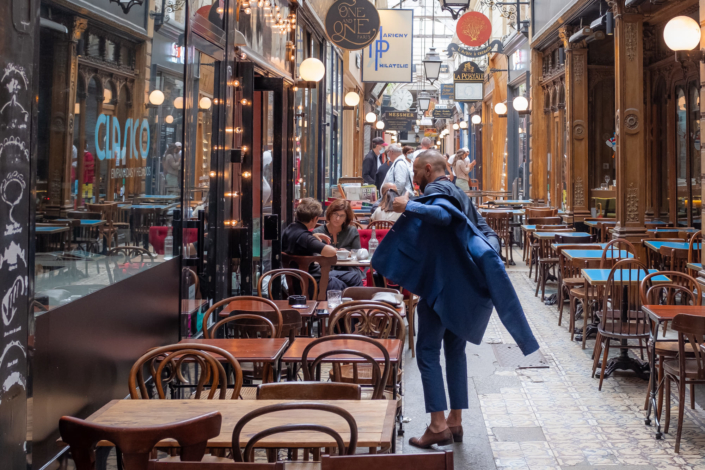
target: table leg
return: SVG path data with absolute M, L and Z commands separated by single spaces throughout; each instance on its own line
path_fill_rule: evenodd
M 660 323 L 652 322 L 650 333 L 650 342 L 651 354 L 650 367 L 651 385 L 650 398 L 648 402 L 646 418 L 645 418 L 644 422 L 647 426 L 651 425 L 651 416 L 653 410 L 653 418 L 656 424 L 656 428 L 655 439 L 662 439 L 661 424 L 658 414 L 657 397 L 659 384 L 657 383 L 658 379 L 658 374 L 656 368 L 656 345 Z M 670 406 L 670 404 L 666 404 L 666 406 Z
M 638 359 L 630 357 L 628 353 L 628 343 L 626 339 L 621 339 L 620 355 L 616 358 L 611 359 L 606 365 L 605 374 L 606 378 L 613 372 L 617 370 L 631 370 L 640 378 L 646 380 L 649 378 L 647 371 L 649 364 L 645 364 Z M 628 290 L 627 286 L 623 286 L 623 291 L 621 307 L 621 319 L 623 323 L 627 323 L 629 307 L 628 300 Z

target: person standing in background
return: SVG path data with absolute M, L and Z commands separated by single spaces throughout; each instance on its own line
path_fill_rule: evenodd
M 406 192 L 408 192 L 411 198 L 414 194 L 413 177 L 405 157 L 402 157 L 402 148 L 396 144 L 392 144 L 387 151 L 388 158 L 392 163 L 384 181 L 384 183 L 392 183 L 396 186 L 398 193 L 402 195 Z
M 390 162 L 388 156 L 386 152 L 379 155 L 381 162 L 379 167 L 375 176 L 375 181 L 374 183 L 378 191 L 379 191 L 385 179 L 390 167 Z
M 413 147 L 409 146 L 404 146 L 402 149 L 402 153 L 409 167 L 410 171 L 413 176 L 413 166 L 412 155 L 414 151 Z
M 476 160 L 468 164 L 465 159 L 466 155 L 464 151 L 460 149 L 457 153 L 454 161 L 452 165 L 456 178 L 455 183 L 458 187 L 464 191 L 469 191 L 469 174 L 475 166 Z
M 363 160 L 363 169 L 362 173 L 364 184 L 376 184 L 376 178 L 378 170 L 383 163 L 383 158 L 382 154 L 384 149 L 387 145 L 382 137 L 374 137 L 371 142 L 372 147 Z
M 410 160 L 412 163 L 412 165 L 417 156 L 423 152 L 432 148 L 433 142 L 430 138 L 426 137 L 424 137 L 423 139 L 422 137 L 420 144 L 420 148 L 414 152 L 411 156 Z M 413 172 L 413 166 L 412 168 L 412 174 Z

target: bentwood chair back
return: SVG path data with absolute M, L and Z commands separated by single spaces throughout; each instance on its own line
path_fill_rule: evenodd
M 294 382 L 286 382 L 263 384 L 257 386 L 257 399 L 264 400 L 361 400 L 361 389 L 360 385 L 351 383 L 313 382 L 305 382 L 298 381 Z
M 449 450 L 439 452 L 428 452 L 416 454 L 363 455 L 337 456 L 323 455 L 321 463 L 321 470 L 357 470 L 361 469 L 370 470 L 409 470 L 413 469 L 434 470 L 454 470 L 454 465 L 453 452 Z
M 252 462 L 254 458 L 254 448 L 261 439 L 273 435 L 287 432 L 300 431 L 314 432 L 327 434 L 336 440 L 339 455 L 353 455 L 357 447 L 358 431 L 355 419 L 347 410 L 333 405 L 320 403 L 280 403 L 259 408 L 248 413 L 240 419 L 233 430 L 232 439 L 232 455 L 235 462 Z M 291 410 L 311 410 L 328 412 L 339 416 L 347 422 L 350 434 L 349 443 L 347 447 L 339 433 L 327 426 L 316 424 L 289 424 L 273 427 L 259 432 L 252 436 L 247 443 L 243 454 L 240 447 L 240 436 L 245 426 L 254 419 L 267 414 Z
M 556 217 L 558 209 L 548 208 L 536 208 L 526 207 L 525 210 L 525 217 L 527 220 L 529 219 L 545 217 Z
M 504 245 L 505 249 L 505 258 L 508 262 L 510 259 L 511 245 L 512 237 L 511 230 L 512 214 L 508 212 L 491 212 L 486 214 L 485 218 L 488 225 L 497 235 Z
M 243 382 L 243 374 L 239 363 L 228 351 L 215 346 L 197 343 L 180 343 L 151 349 L 135 362 L 131 368 L 128 380 L 128 387 L 131 399 L 149 399 L 151 395 L 144 378 L 151 376 L 159 399 L 166 399 L 167 385 L 172 386 L 186 385 L 191 388 L 196 388 L 194 398 L 201 399 L 205 398 L 210 399 L 238 399 Z M 221 362 L 226 363 L 234 375 L 233 387 L 229 388 L 230 376 Z M 191 372 L 198 375 L 195 379 L 190 379 Z M 199 368 L 190 368 L 194 364 L 198 364 Z M 148 367 L 148 373 L 144 374 L 144 367 Z
M 625 239 L 616 239 L 609 241 L 603 250 L 601 261 L 601 265 L 602 269 L 607 269 L 612 264 L 623 259 L 630 259 L 628 255 L 629 253 L 636 259 L 636 251 L 632 243 Z
M 378 339 L 386 339 L 393 337 L 400 340 L 403 345 L 405 338 L 405 328 L 403 319 L 397 311 L 383 303 L 369 300 L 361 300 L 344 303 L 338 306 L 330 314 L 329 328 L 328 335 L 343 334 L 356 334 Z
M 655 232 L 652 232 L 653 237 L 657 239 L 672 238 L 678 238 L 682 240 L 686 239 L 681 237 L 679 235 L 673 232 L 665 231 L 660 231 L 656 230 Z
M 546 217 L 530 217 L 526 216 L 526 225 L 559 225 L 564 223 L 561 217 L 554 216 Z
M 254 326 L 252 321 L 247 323 L 251 328 L 262 330 L 259 332 L 267 332 L 269 325 L 275 324 L 275 331 L 273 337 L 281 337 L 284 322 L 281 311 L 273 301 L 261 297 L 251 296 L 240 296 L 227 298 L 216 303 L 205 312 L 202 322 L 202 329 L 204 333 L 204 338 L 207 339 L 214 337 L 216 329 L 228 322 L 222 321 L 218 321 L 216 312 L 222 307 L 227 305 L 228 309 L 231 314 L 228 318 L 234 320 L 238 317 L 245 319 L 253 320 L 259 323 L 259 326 Z M 214 327 L 209 330 L 208 325 L 212 317 L 213 316 Z M 244 313 L 236 313 L 243 312 L 258 318 L 243 317 Z
M 155 261 L 155 255 L 142 247 L 134 246 L 119 246 L 108 250 L 105 257 L 106 269 L 109 281 L 112 284 L 125 278 L 130 276 L 132 271 L 140 270 L 145 267 L 145 263 L 149 263 Z
M 702 231 L 699 231 L 692 235 L 689 241 L 688 256 L 688 263 L 700 263 L 702 251 L 701 246 L 703 237 L 702 236 Z
M 671 404 L 671 382 L 675 382 L 678 390 L 678 417 L 675 452 L 679 454 L 683 422 L 686 391 L 686 385 L 690 385 L 692 401 L 694 384 L 705 384 L 705 352 L 701 347 L 705 342 L 705 317 L 681 314 L 675 316 L 671 326 L 678 334 L 678 358 L 664 361 L 666 399 L 666 403 Z M 667 433 L 670 425 L 670 406 L 666 407 L 666 412 L 664 428 L 664 432 Z
M 659 255 L 660 255 L 665 269 L 684 273 L 687 272 L 687 266 L 689 250 L 684 248 L 675 248 L 668 246 L 661 246 L 659 249 Z
M 125 468 L 131 470 L 147 470 L 150 454 L 160 441 L 173 439 L 177 441 L 181 450 L 180 457 L 182 461 L 201 461 L 205 453 L 208 440 L 216 437 L 221 433 L 222 415 L 218 412 L 212 412 L 201 416 L 178 422 L 163 425 L 139 427 L 109 426 L 86 421 L 77 418 L 64 416 L 60 419 L 59 428 L 62 439 L 68 445 L 77 470 L 95 470 L 95 446 L 101 441 L 111 442 L 120 450 Z
M 352 369 L 352 377 L 343 377 L 340 370 L 340 364 L 335 361 L 331 376 L 332 382 L 339 382 L 373 386 L 372 399 L 383 399 L 385 386 L 391 373 L 389 353 L 382 344 L 369 337 L 351 334 L 325 336 L 312 341 L 304 350 L 302 354 L 302 368 L 305 381 L 312 381 L 316 375 L 316 368 L 325 358 L 342 354 L 349 356 L 359 356 L 368 362 Z M 383 354 L 385 366 L 381 367 L 373 357 L 361 351 L 353 349 L 335 349 L 326 343 L 339 341 L 345 339 L 348 343 L 361 342 L 373 344 Z M 310 363 L 308 357 L 313 348 L 319 346 L 319 351 L 323 348 L 323 352 L 317 353 L 315 359 Z
M 285 470 L 285 465 L 283 461 L 268 463 L 255 463 L 251 462 L 247 463 L 223 462 L 213 462 L 209 461 L 195 462 L 186 462 L 160 461 L 150 460 L 147 470 Z
M 596 243 L 597 235 L 579 236 L 568 236 L 556 234 L 555 238 L 555 242 L 562 244 L 569 243 L 575 245 Z M 584 247 L 579 246 L 577 249 L 583 249 Z M 565 247 L 562 248 L 565 249 Z
M 318 293 L 318 284 L 314 277 L 308 272 L 297 269 L 286 268 L 272 270 L 265 272 L 260 278 L 258 284 L 258 296 L 263 297 L 262 292 L 263 283 L 265 278 L 269 277 L 269 281 L 267 287 L 267 293 L 270 300 L 275 300 L 273 297 L 276 289 L 274 288 L 276 279 L 286 279 L 286 293 L 282 290 L 284 299 L 301 292 L 308 297 L 311 296 L 311 299 L 317 299 Z M 312 295 L 310 293 L 312 288 Z
M 335 257 L 313 256 L 300 256 L 290 255 L 286 253 L 282 253 L 282 266 L 288 269 L 292 268 L 302 270 L 308 272 L 310 267 L 313 263 L 317 263 L 321 269 L 321 277 L 318 286 L 318 290 L 317 297 L 311 297 L 313 300 L 326 301 L 326 295 L 329 278 L 329 274 L 332 266 L 336 264 L 337 260 Z
M 391 221 L 383 220 L 377 220 L 379 221 L 374 221 L 370 222 L 367 228 L 371 230 L 373 227 L 377 229 L 391 229 L 393 226 L 395 222 Z

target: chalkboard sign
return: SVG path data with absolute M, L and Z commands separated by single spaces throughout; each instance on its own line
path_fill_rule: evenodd
M 412 130 L 416 120 L 416 115 L 414 112 L 398 111 L 384 113 L 383 121 L 385 122 L 386 128 L 394 130 L 404 130 L 408 131 Z
M 337 0 L 330 8 L 326 16 L 325 27 L 327 35 L 332 42 L 343 49 L 352 50 L 359 50 L 371 43 L 377 36 L 380 25 L 380 17 L 374 5 L 367 0 Z
M 443 109 L 435 108 L 433 111 L 433 117 L 439 119 L 449 119 L 453 117 L 453 109 Z

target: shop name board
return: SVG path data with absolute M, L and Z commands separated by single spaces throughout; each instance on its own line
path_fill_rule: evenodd
M 454 100 L 457 102 L 462 102 L 482 100 L 483 96 L 484 73 L 475 62 L 468 61 L 459 65 L 458 69 L 454 73 Z
M 460 55 L 471 58 L 478 58 L 486 55 L 492 52 L 503 52 L 503 45 L 500 40 L 496 40 L 482 47 L 472 48 L 464 47 L 454 43 L 449 44 L 447 48 L 447 58 L 453 58 L 456 52 Z
M 443 100 L 453 100 L 454 98 L 454 84 L 441 84 L 440 93 L 440 98 Z
M 449 119 L 453 117 L 453 109 L 440 108 L 436 107 L 433 111 L 433 117 L 439 119 Z
M 392 83 L 412 83 L 413 41 L 413 10 L 396 10 L 379 10 L 380 23 L 379 32 L 374 40 L 363 53 L 362 82 Z
M 370 44 L 375 38 L 380 28 L 380 16 L 372 3 L 366 0 L 338 0 L 329 9 L 325 21 L 325 30 L 331 42 L 344 49 L 351 50 L 359 50 Z
M 122 130 L 117 117 L 101 114 L 96 121 L 95 128 L 95 146 L 98 159 L 103 161 L 107 158 L 113 158 L 117 161 L 131 159 L 146 159 L 149 153 L 150 141 L 149 122 L 145 119 L 126 119 Z M 105 136 L 101 139 L 100 135 Z
M 412 130 L 416 120 L 416 113 L 405 111 L 395 111 L 393 112 L 388 112 L 384 113 L 383 121 L 384 121 L 387 128 L 395 130 L 404 130 L 408 131 Z

